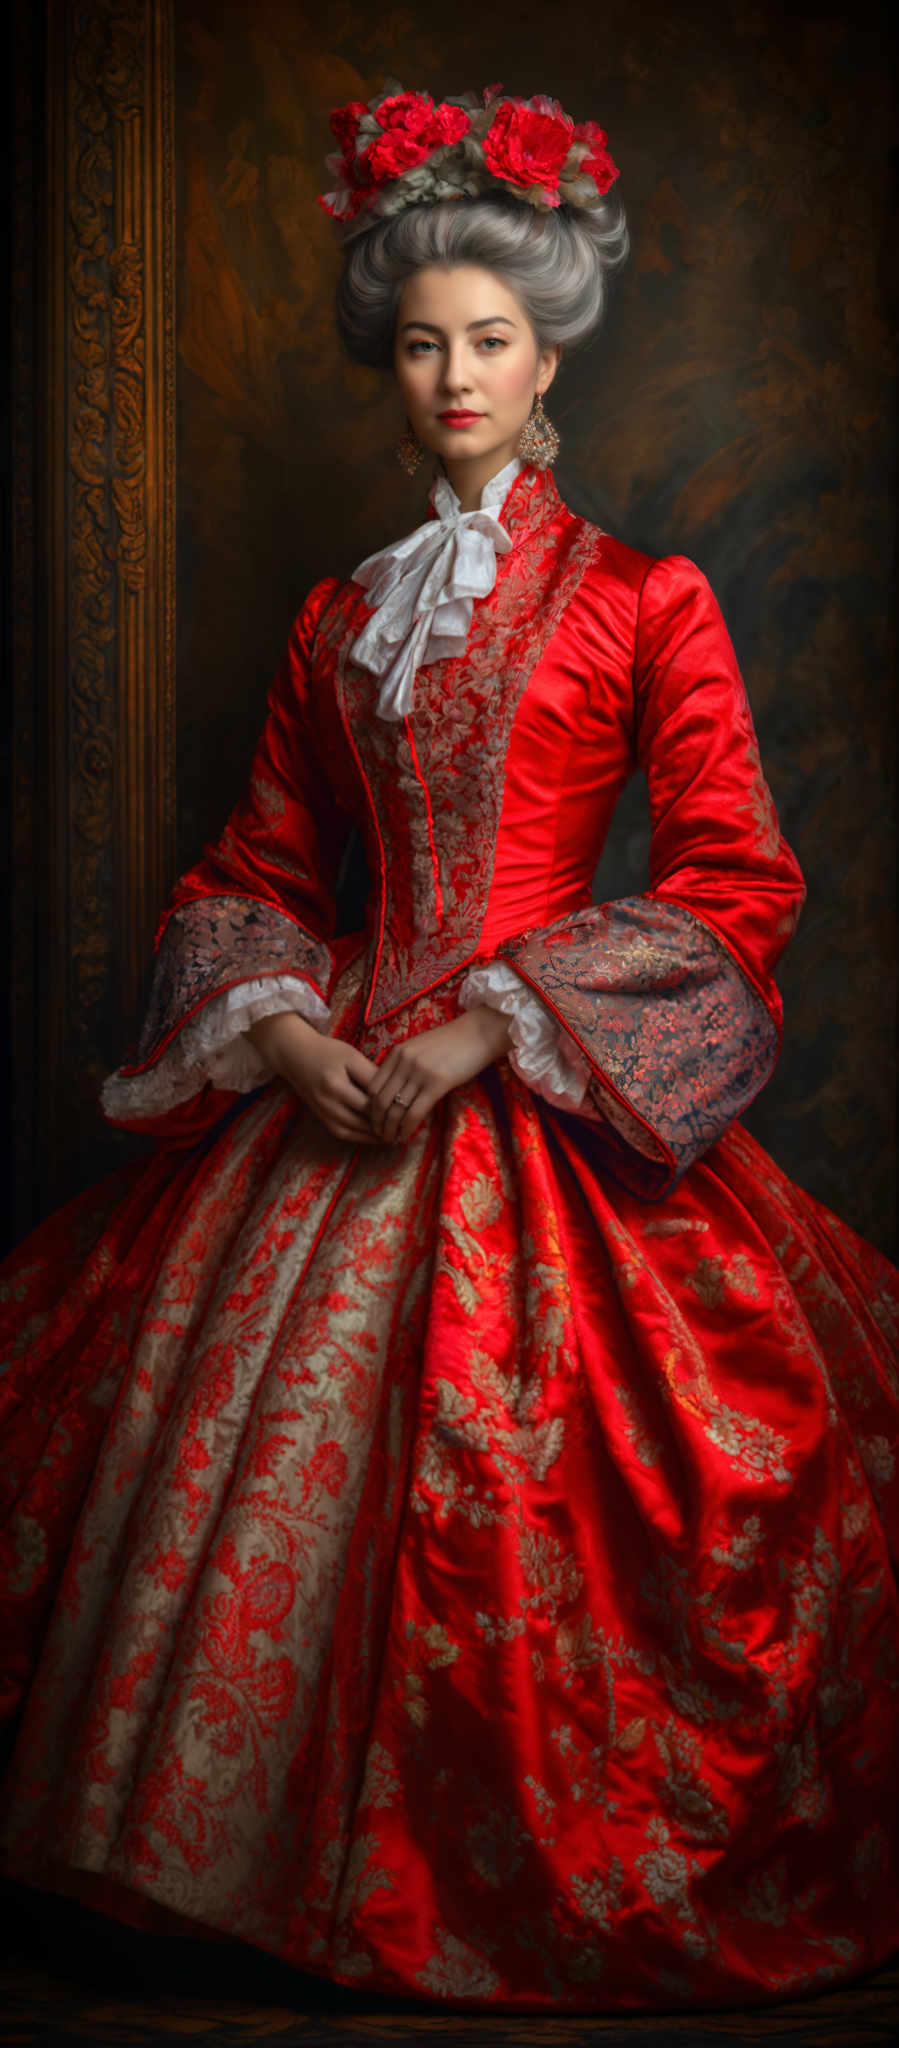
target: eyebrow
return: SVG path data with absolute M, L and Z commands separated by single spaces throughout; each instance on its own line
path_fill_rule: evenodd
M 474 321 L 469 323 L 466 331 L 499 324 L 504 324 L 514 327 L 516 323 L 506 316 L 493 316 L 495 317 Z M 420 320 L 405 322 L 400 332 L 404 332 L 413 327 L 423 328 L 432 333 L 440 334 L 444 331 L 437 325 Z

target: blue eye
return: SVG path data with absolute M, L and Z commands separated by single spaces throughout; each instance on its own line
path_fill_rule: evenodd
M 507 346 L 506 337 L 493 336 L 495 337 L 481 337 L 476 345 L 492 353 Z M 407 353 L 414 357 L 419 355 L 422 351 L 429 352 L 436 348 L 437 343 L 423 339 L 416 339 L 407 345 Z

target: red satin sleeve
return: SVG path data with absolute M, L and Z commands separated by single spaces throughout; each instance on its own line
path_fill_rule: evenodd
M 502 946 L 501 952 L 541 998 L 589 1061 L 591 1079 L 580 1116 L 596 1126 L 612 1171 L 647 1200 L 661 1197 L 748 1105 L 772 1072 L 780 1042 L 781 1003 L 772 970 L 793 929 L 805 894 L 800 871 L 782 836 L 761 766 L 747 698 L 724 621 L 706 579 L 693 563 L 675 556 L 651 565 L 642 584 L 635 623 L 633 682 L 636 755 L 647 776 L 652 826 L 649 888 L 644 895 L 576 911 Z
M 780 832 L 774 803 L 764 776 L 746 692 L 723 616 L 704 574 L 686 557 L 669 557 L 654 564 L 645 578 L 640 598 L 635 649 L 635 683 L 638 759 L 646 774 L 652 821 L 649 893 L 659 901 L 680 903 L 714 930 L 755 984 L 774 1021 L 780 1026 L 781 1002 L 772 971 L 796 924 L 806 894 L 798 864 Z
M 155 973 L 136 1059 L 119 1069 L 123 1079 L 141 1075 L 159 1060 L 182 1027 L 205 1003 L 241 982 L 282 974 L 303 980 L 326 1002 L 334 974 L 335 883 L 350 823 L 335 804 L 317 740 L 310 681 L 318 623 L 340 584 L 331 578 L 314 587 L 298 616 L 269 694 L 266 721 L 253 758 L 247 789 L 231 814 L 219 839 L 207 846 L 200 860 L 179 878 L 158 929 Z M 206 1088 L 204 1096 L 162 1118 L 109 1118 L 164 1137 L 213 1122 L 232 1098 L 224 1091 Z

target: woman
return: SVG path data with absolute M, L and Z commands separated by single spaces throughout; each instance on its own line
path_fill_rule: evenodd
M 687 559 L 649 560 L 567 511 L 551 478 L 554 435 L 542 407 L 562 350 L 596 326 L 605 270 L 626 246 L 604 131 L 542 98 L 516 103 L 497 89 L 440 105 L 398 89 L 335 113 L 337 187 L 324 201 L 345 235 L 340 332 L 356 360 L 393 364 L 408 417 L 402 458 L 439 458 L 426 523 L 306 599 L 274 687 L 246 798 L 171 900 L 140 1057 L 106 1084 L 107 1115 L 165 1140 L 156 1156 L 50 1220 L 9 1268 L 10 1706 L 25 1700 L 3 1824 L 7 1869 L 147 1921 L 159 1907 L 365 1990 L 502 2007 L 647 2007 L 758 2000 L 853 1974 L 889 1955 L 899 1931 L 895 1858 L 896 1522 L 896 1277 L 878 1254 L 789 1182 L 735 1120 L 772 1071 L 781 1025 L 772 969 L 800 910 L 802 880 L 777 827 L 732 649 L 708 584 Z M 646 895 L 593 907 L 589 887 L 616 798 L 636 761 L 646 770 L 654 827 Z M 365 933 L 334 939 L 334 882 L 351 822 L 360 823 L 375 879 Z

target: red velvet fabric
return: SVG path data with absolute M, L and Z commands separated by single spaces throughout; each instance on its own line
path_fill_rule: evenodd
M 734 1120 L 712 1138 L 736 1066 L 754 1086 L 753 1032 L 776 1044 L 779 1011 L 771 971 L 802 894 L 759 773 L 744 699 L 715 601 L 691 564 L 649 562 L 572 517 L 547 478 L 525 470 L 506 503 L 513 543 L 461 659 L 420 672 L 411 720 L 390 729 L 374 718 L 375 683 L 350 658 L 364 606 L 353 585 L 324 584 L 309 598 L 282 671 L 246 806 L 177 892 L 178 915 L 236 898 L 262 907 L 248 944 L 287 925 L 327 954 L 333 1030 L 374 1053 L 455 1013 L 467 961 L 499 949 L 514 958 L 591 1060 L 595 1085 L 581 1115 L 553 1110 L 502 1061 L 449 1095 L 408 1145 L 353 1149 L 332 1140 L 280 1083 L 227 1106 L 199 1097 L 192 1134 L 49 1220 L 7 1266 L 0 1300 L 5 1704 L 22 1715 L 1 1823 L 5 1869 L 48 1886 L 86 1872 L 113 1909 L 122 1891 L 356 1986 L 477 2008 L 640 2009 L 761 2001 L 843 1978 L 886 1957 L 898 1940 L 896 1687 L 899 1683 L 898 1278 L 879 1256 L 789 1181 Z M 637 756 L 646 764 L 654 817 L 651 884 L 644 897 L 591 911 L 584 892 L 618 787 Z M 377 883 L 365 936 L 333 946 L 333 870 L 344 819 L 358 816 Z M 620 1169 L 675 1154 L 681 1124 L 692 1127 L 693 1159 L 654 1201 Z M 164 984 L 170 1035 L 198 1001 L 194 969 Z

